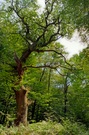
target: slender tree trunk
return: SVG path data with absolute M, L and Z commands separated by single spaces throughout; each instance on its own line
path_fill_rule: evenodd
M 15 91 L 16 100 L 17 106 L 17 117 L 15 121 L 15 125 L 17 126 L 21 124 L 20 123 L 24 124 L 25 126 L 27 123 L 27 117 L 28 109 L 27 96 L 27 91 L 23 85 L 19 91 Z
M 69 85 L 68 80 L 68 73 L 65 79 L 64 88 L 64 115 L 66 119 L 67 111 L 68 111 L 67 108 L 68 96 L 68 89 Z
M 33 105 L 32 108 L 32 119 L 34 119 L 35 110 L 36 106 L 36 100 L 35 100 Z
M 67 108 L 67 101 L 68 103 L 67 94 L 68 88 L 67 86 L 64 90 L 64 114 L 66 118 Z

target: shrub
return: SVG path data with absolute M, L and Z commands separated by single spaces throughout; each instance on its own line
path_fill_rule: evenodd
M 73 122 L 75 121 L 72 122 L 68 120 L 64 120 L 63 123 L 63 127 L 64 127 L 63 131 L 63 135 L 89 135 L 89 132 L 85 126 L 81 123 Z
M 26 126 L 21 125 L 18 127 L 9 127 L 11 128 L 3 127 L 4 126 L 0 125 L 0 135 L 89 135 L 89 132 L 84 125 L 80 124 L 82 123 L 71 122 L 68 120 L 64 120 L 63 119 L 62 124 L 56 122 L 48 121 L 47 122 L 45 121 L 40 122 L 31 124 L 27 124 L 29 125 L 25 127 Z

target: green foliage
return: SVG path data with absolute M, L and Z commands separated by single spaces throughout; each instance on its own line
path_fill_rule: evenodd
M 84 1 L 86 0 L 76 0 L 76 3 L 75 0 L 71 0 L 73 1 L 69 0 L 65 1 L 66 0 L 62 0 L 64 9 L 64 14 L 66 14 L 66 19 L 68 19 L 70 23 L 69 24 L 73 29 L 77 29 L 80 34 L 81 38 L 82 36 L 83 41 L 88 42 L 89 27 L 89 2 L 88 0 Z
M 71 59 L 72 61 L 73 63 L 74 61 L 75 66 L 75 70 L 74 74 L 71 75 L 71 87 L 69 89 L 70 94 L 69 97 L 70 111 L 72 115 L 75 119 L 84 123 L 88 126 L 89 117 L 88 112 L 89 114 L 89 100 L 88 95 L 89 97 L 89 90 L 88 92 L 89 86 L 89 77 L 88 68 L 87 68 L 89 64 L 88 61 L 88 48 L 86 49 L 84 49 L 83 52 L 81 52 L 79 56 L 75 56 Z
M 75 135 L 88 135 L 89 133 L 88 129 L 86 129 L 84 125 L 78 123 L 72 122 L 71 122 L 68 120 L 65 121 L 64 120 L 62 124 L 50 121 L 47 121 L 49 122 L 44 121 L 37 123 L 30 124 L 26 127 L 25 127 L 22 125 L 21 125 L 18 127 L 12 127 L 8 128 L 6 127 L 0 126 L 0 134 L 3 135 L 34 135 L 32 134 L 37 135 L 72 135 L 70 134 Z
M 1 125 L 0 131 L 1 135 L 5 135 L 3 134 L 10 135 L 23 135 L 21 134 L 26 135 L 24 134 L 29 135 L 33 135 L 31 134 L 40 135 L 46 135 L 44 134 L 49 135 L 55 135 L 59 133 L 61 133 L 61 132 L 63 128 L 63 126 L 62 125 L 58 123 L 54 123 L 50 121 L 48 122 L 44 121 L 42 122 L 31 124 L 26 127 L 25 128 L 22 124 L 19 128 L 15 127 L 10 127 L 9 129 L 5 127 L 2 127 Z
M 78 1 L 70 0 L 55 0 L 45 1 L 45 7 L 43 12 L 39 14 L 39 7 L 36 0 L 32 1 L 24 0 L 14 0 L 11 2 L 10 0 L 6 0 L 0 7 L 0 123 L 4 124 L 9 126 L 9 122 L 13 123 L 12 122 L 15 116 L 14 113 L 16 108 L 15 106 L 16 104 L 14 100 L 15 98 L 13 90 L 12 92 L 13 85 L 18 91 L 21 85 L 31 88 L 28 91 L 28 99 L 35 101 L 29 107 L 28 112 L 29 110 L 28 117 L 29 122 L 38 121 L 48 119 L 59 122 L 62 117 L 67 117 L 76 121 L 80 121 L 84 123 L 89 127 L 89 91 L 88 93 L 89 85 L 89 48 L 85 49 L 79 56 L 75 55 L 70 61 L 72 64 L 72 66 L 66 62 L 66 54 L 63 47 L 60 43 L 56 42 L 59 38 L 64 36 L 71 37 L 75 29 L 79 30 L 80 34 L 87 38 L 87 35 L 89 31 L 89 4 L 88 0 L 84 1 L 76 0 Z M 77 123 L 74 122 L 73 124 L 69 121 L 64 121 L 63 126 L 59 124 L 50 122 L 44 122 L 30 125 L 39 135 L 42 129 L 43 134 L 57 134 L 61 132 L 60 130 L 62 126 L 63 128 L 62 133 L 66 135 L 75 134 L 89 134 L 85 132 L 85 127 L 83 127 Z M 19 80 L 17 68 L 18 66 L 15 60 L 15 53 L 22 65 L 22 69 L 24 73 L 21 77 L 23 78 L 17 86 L 16 84 Z M 22 125 L 21 130 L 17 128 L 11 128 L 11 134 L 25 134 L 31 131 L 28 125 L 26 133 L 25 133 L 24 128 Z M 0 127 L 3 133 L 7 132 L 7 134 L 9 129 L 5 128 L 5 132 L 3 130 L 4 127 Z M 65 92 L 65 82 L 68 87 L 66 94 Z M 23 55 L 26 59 L 26 61 L 22 60 Z M 55 68 L 47 69 L 51 67 L 57 67 Z M 66 115 L 64 110 L 66 106 Z M 29 53 L 28 54 L 27 58 L 25 53 Z M 37 128 L 42 125 L 41 129 Z M 67 74 L 68 75 L 67 82 L 66 79 Z M 81 128 L 84 129 L 80 131 Z M 40 69 L 37 68 L 40 67 Z
M 63 135 L 72 135 L 70 134 L 75 135 L 88 135 L 89 133 L 89 131 L 87 131 L 86 127 L 80 123 L 74 122 L 72 121 L 71 123 L 69 120 L 65 120 L 63 123 L 64 131 L 63 130 Z

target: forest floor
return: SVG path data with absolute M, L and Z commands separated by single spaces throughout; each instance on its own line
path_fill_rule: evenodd
M 67 121 L 62 124 L 55 122 L 50 121 L 46 122 L 47 121 L 43 121 L 41 122 L 30 124 L 29 123 L 27 127 L 26 127 L 22 125 L 21 125 L 18 127 L 9 127 L 11 128 L 3 127 L 4 126 L 0 125 L 0 135 L 89 135 L 89 131 L 88 128 L 87 130 L 85 126 L 80 124 L 80 125 L 76 123 L 73 123 L 73 124 L 69 121 Z

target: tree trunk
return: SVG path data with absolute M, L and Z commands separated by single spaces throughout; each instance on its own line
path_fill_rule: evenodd
M 33 105 L 32 108 L 32 119 L 33 121 L 34 117 L 36 106 L 36 100 L 35 100 Z
M 67 86 L 64 90 L 64 114 L 66 118 L 67 108 L 67 103 L 68 101 L 67 96 L 68 88 Z
M 69 85 L 68 80 L 68 73 L 65 79 L 64 88 L 64 115 L 66 119 L 67 111 L 68 111 L 67 108 L 68 96 L 68 89 Z
M 27 93 L 28 93 L 25 87 L 23 86 L 22 86 L 19 91 L 17 91 L 15 90 L 16 101 L 17 105 L 17 117 L 15 121 L 15 125 L 17 126 L 21 125 L 19 124 L 21 123 L 25 125 L 27 124 L 27 120 L 28 106 L 27 97 Z
M 17 126 L 21 124 L 20 123 L 24 124 L 25 126 L 27 124 L 27 120 L 28 108 L 28 102 L 27 98 L 28 90 L 23 86 L 21 86 L 20 90 L 14 90 L 16 98 L 17 108 L 17 117 L 15 121 L 15 125 Z M 16 74 L 17 78 L 18 76 L 18 80 L 19 81 L 15 82 L 15 85 L 19 86 L 22 79 L 22 77 L 24 73 L 25 70 L 22 65 L 24 64 L 21 62 L 25 62 L 28 57 L 31 53 L 30 49 L 29 49 L 24 52 L 23 53 L 20 59 L 19 57 L 18 57 L 16 53 L 14 53 L 14 59 L 16 63 L 16 66 L 14 67 Z M 34 101 L 30 101 L 30 105 L 32 102 Z

